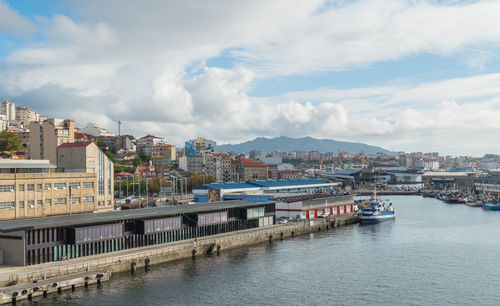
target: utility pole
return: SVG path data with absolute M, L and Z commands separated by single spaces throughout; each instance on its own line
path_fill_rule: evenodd
M 162 201 L 161 203 L 162 197 L 162 177 L 160 177 L 159 180 L 159 184 L 160 188 L 159 193 L 159 201 L 161 207 L 162 205 Z
M 149 207 L 149 199 L 148 184 L 148 179 L 146 176 L 146 207 Z

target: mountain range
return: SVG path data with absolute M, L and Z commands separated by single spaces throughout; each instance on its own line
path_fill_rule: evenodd
M 380 152 L 385 153 L 394 153 L 381 147 L 369 145 L 362 143 L 338 141 L 327 139 L 318 139 L 310 137 L 296 138 L 283 136 L 272 138 L 259 137 L 253 140 L 237 144 L 229 144 L 217 146 L 217 152 L 229 152 L 233 151 L 243 153 L 248 153 L 252 150 L 258 150 L 264 153 L 268 153 L 274 151 L 288 152 L 297 151 L 319 151 L 322 153 L 331 152 L 335 153 L 339 151 L 351 153 L 358 153 L 363 152 L 367 154 L 375 154 Z

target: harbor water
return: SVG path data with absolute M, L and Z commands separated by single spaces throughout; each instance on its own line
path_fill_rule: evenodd
M 397 220 L 373 225 L 354 225 L 277 242 L 267 243 L 223 252 L 219 255 L 185 260 L 151 267 L 149 272 L 122 273 L 113 275 L 110 281 L 103 283 L 100 288 L 91 287 L 18 304 L 57 305 L 286 305 L 385 305 L 389 304 L 436 305 L 500 305 L 499 281 L 500 277 L 500 212 L 488 211 L 481 208 L 446 204 L 435 199 L 416 196 L 387 196 L 396 208 Z

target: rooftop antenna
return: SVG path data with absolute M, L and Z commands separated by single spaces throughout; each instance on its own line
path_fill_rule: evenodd
M 116 120 L 117 119 L 112 119 L 112 121 L 116 122 L 118 125 L 118 133 L 120 137 L 121 135 L 121 125 L 122 123 L 120 119 Z

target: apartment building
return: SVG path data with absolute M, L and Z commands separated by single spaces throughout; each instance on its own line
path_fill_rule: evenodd
M 79 173 L 89 173 L 97 176 L 96 179 L 96 185 L 97 189 L 96 200 L 98 206 L 112 208 L 114 200 L 113 196 L 114 192 L 114 166 L 110 159 L 100 150 L 94 142 L 89 142 L 85 143 L 81 142 L 79 143 L 65 143 L 60 145 L 57 150 L 57 160 L 58 170 L 63 172 L 70 173 L 78 172 Z
M 49 216 L 111 210 L 113 206 L 99 205 L 98 200 L 98 176 L 94 173 L 70 172 L 63 173 L 55 172 L 56 166 L 47 160 L 21 160 L 1 159 L 0 164 L 0 220 L 6 220 Z
M 261 162 L 254 161 L 244 158 L 238 158 L 232 162 L 233 172 L 233 181 L 239 182 L 240 181 L 263 180 L 268 180 L 268 169 L 267 165 Z
M 24 106 L 19 106 L 15 108 L 15 120 L 21 123 L 26 126 L 30 124 L 32 122 L 36 122 L 40 121 L 40 114 L 35 111 Z
M 29 159 L 48 159 L 52 164 L 56 164 L 57 160 L 57 147 L 64 143 L 70 143 L 74 142 L 74 133 L 75 135 L 74 121 L 70 119 L 47 119 L 42 122 L 32 122 L 30 125 L 30 137 L 28 146 L 29 150 L 27 151 Z
M 176 160 L 176 146 L 169 144 L 159 144 L 151 146 L 151 150 L 152 164 L 156 167 L 157 171 L 161 173 L 170 165 Z
M 4 100 L 6 101 L 0 102 L 0 115 L 5 115 L 6 117 L 6 121 L 10 122 L 16 119 L 16 111 L 15 104 L 9 101 L 10 100 Z
M 202 137 L 198 137 L 194 139 L 190 139 L 189 141 L 185 142 L 185 151 L 187 156 L 204 156 L 215 152 L 216 144 L 217 143 L 213 140 L 207 139 Z
M 151 156 L 151 150 L 153 145 L 156 145 L 162 143 L 166 143 L 165 139 L 161 137 L 157 137 L 152 135 L 148 135 L 143 137 L 136 140 L 137 145 L 136 147 L 138 156 L 139 155 Z
M 206 172 L 205 167 L 205 157 L 201 156 L 183 156 L 178 159 L 179 161 L 179 169 L 180 169 L 187 172 L 194 173 L 204 173 Z
M 206 174 L 211 175 L 215 178 L 216 182 L 220 183 L 223 182 L 228 182 L 232 181 L 233 177 L 232 166 L 232 160 L 228 153 L 215 153 L 210 155 L 205 156 L 205 164 Z

